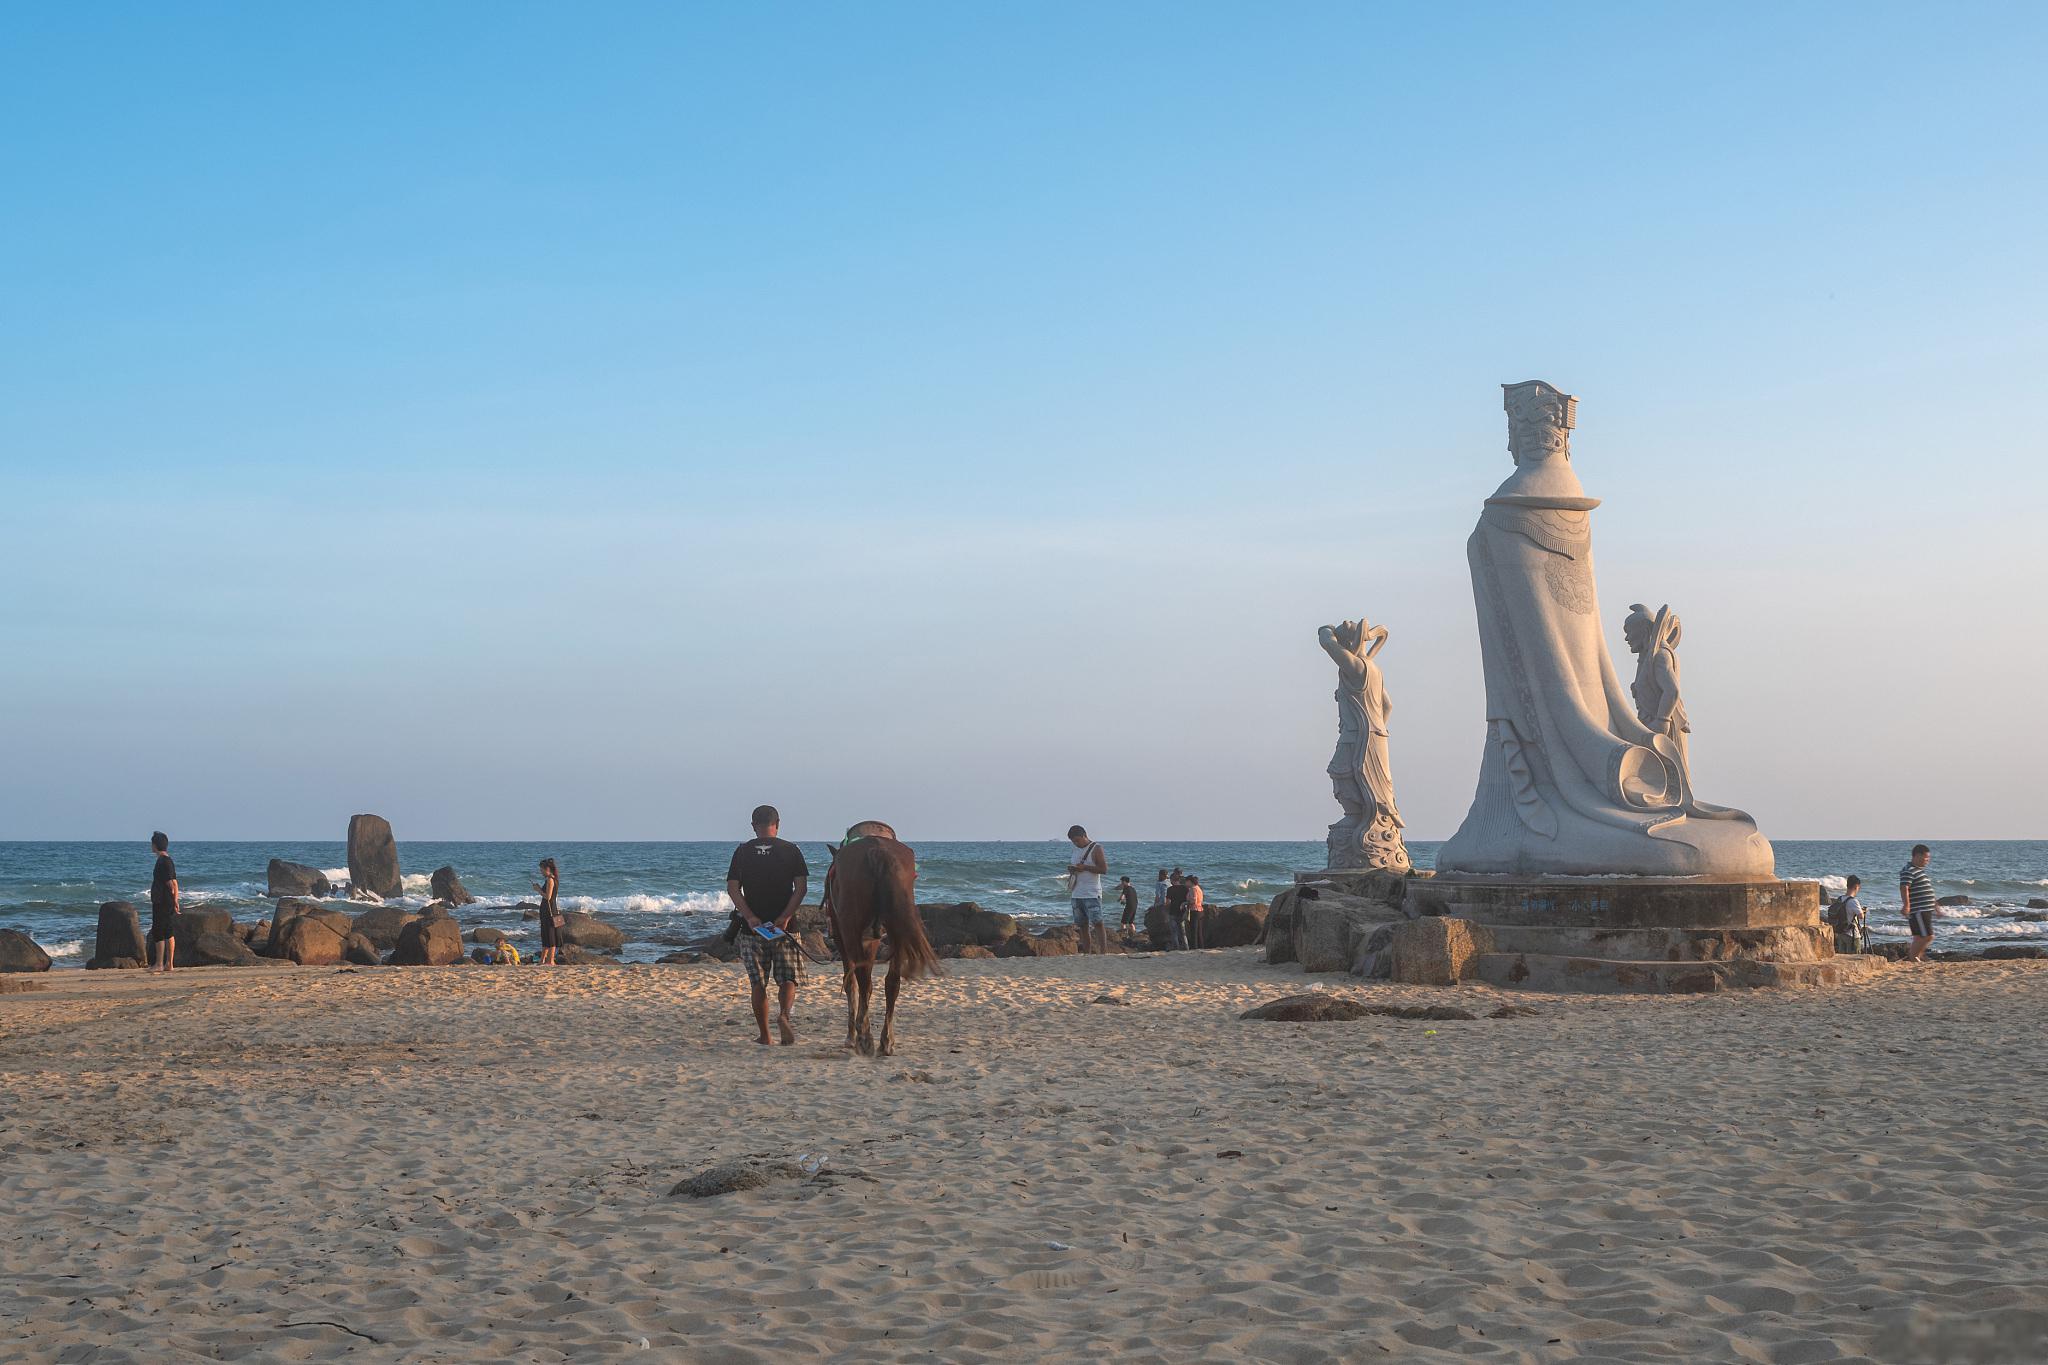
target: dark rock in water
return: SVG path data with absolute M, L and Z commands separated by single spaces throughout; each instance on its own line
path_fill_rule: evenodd
M 1284 1022 L 1320 1022 L 1357 1020 L 1374 1012 L 1363 1003 L 1349 998 L 1316 992 L 1285 997 L 1245 1011 L 1240 1016 L 1240 1020 L 1260 1020 Z
M 985 910 L 975 902 L 947 905 L 921 905 L 917 907 L 929 940 L 936 949 L 971 944 L 991 949 L 1020 932 L 1016 921 L 1011 915 Z
M 2048 947 L 2036 944 L 2008 944 L 1989 947 L 1983 950 L 1981 957 L 1985 960 L 2033 960 L 2048 959 Z
M 177 938 L 182 939 L 193 937 L 203 933 L 234 934 L 233 914 L 225 910 L 193 908 L 184 910 L 176 917 L 174 931 Z
M 657 959 L 658 964 L 680 965 L 685 964 L 700 964 L 710 959 L 702 952 L 686 950 L 681 950 L 663 956 Z
M 361 912 L 349 922 L 348 931 L 366 938 L 380 954 L 394 949 L 405 926 L 419 917 L 400 907 L 380 906 Z
M 2041 909 L 2048 910 L 2048 898 L 2033 897 L 2029 899 L 2026 903 L 2028 909 Z
M 404 926 L 390 957 L 392 965 L 427 966 L 441 966 L 453 963 L 464 957 L 459 926 L 451 916 L 421 917 Z
M 616 927 L 587 914 L 572 911 L 564 913 L 560 936 L 562 944 L 601 952 L 614 953 L 622 951 L 626 941 L 625 933 Z
M 382 963 L 380 948 L 364 934 L 352 932 L 343 940 L 341 955 L 343 961 L 354 965 L 373 966 Z
M 502 931 L 490 926 L 478 926 L 470 931 L 468 937 L 472 943 L 484 945 L 494 945 L 507 940 L 508 936 Z
M 39 973 L 51 970 L 52 962 L 48 954 L 25 933 L 11 928 L 0 928 L 0 973 Z
M 358 814 L 351 817 L 347 837 L 347 858 L 352 889 L 365 889 L 385 899 L 395 898 L 403 893 L 402 877 L 396 845 L 389 822 L 373 814 Z
M 465 887 L 452 866 L 444 866 L 433 871 L 430 879 L 432 896 L 437 900 L 444 902 L 451 906 L 459 906 L 474 903 L 476 899 Z
M 176 967 L 224 966 L 239 967 L 259 965 L 262 960 L 246 943 L 232 933 L 208 930 L 195 933 L 179 932 L 173 962 Z
M 107 968 L 128 960 L 140 965 L 149 961 L 150 954 L 140 925 L 138 911 L 132 903 L 118 901 L 101 904 L 94 953 L 87 966 Z
M 273 934 L 273 948 L 269 955 L 303 965 L 331 965 L 342 961 L 344 947 L 350 932 L 345 917 L 342 925 L 337 927 L 323 916 L 303 913 L 286 921 L 282 929 Z
M 1955 894 L 1938 898 L 1937 905 L 1944 906 L 1950 906 L 1969 905 L 1973 903 L 1970 896 L 1963 894 Z
M 329 878 L 319 869 L 276 858 L 269 860 L 267 875 L 267 895 L 271 897 L 291 896 L 324 898 L 332 894 L 333 888 Z
M 721 934 L 699 939 L 684 946 L 687 951 L 694 951 L 714 961 L 727 962 L 738 961 L 739 951 L 736 940 L 730 942 Z
M 1263 903 L 1211 906 L 1203 912 L 1202 935 L 1204 948 L 1222 948 L 1250 946 L 1259 942 L 1269 914 L 1269 906 Z
M 706 1198 L 763 1187 L 778 1183 L 805 1179 L 806 1173 L 802 1167 L 792 1162 L 746 1158 L 714 1166 L 675 1185 L 668 1194 L 672 1197 Z

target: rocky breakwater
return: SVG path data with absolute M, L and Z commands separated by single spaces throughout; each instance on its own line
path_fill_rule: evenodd
M 443 866 L 434 870 L 430 877 L 430 889 L 434 900 L 450 907 L 457 907 L 475 903 L 476 897 L 468 891 L 453 866 Z

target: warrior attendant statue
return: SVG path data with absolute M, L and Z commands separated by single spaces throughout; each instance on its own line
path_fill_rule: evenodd
M 1652 616 L 1644 604 L 1632 604 L 1624 625 L 1624 636 L 1630 650 L 1639 657 L 1631 690 L 1639 719 L 1647 729 L 1669 738 L 1677 752 L 1680 767 L 1690 784 L 1687 736 L 1691 729 L 1679 689 L 1679 666 L 1676 652 L 1683 632 L 1679 618 L 1665 605 Z
M 1402 836 L 1403 821 L 1395 804 L 1389 758 L 1387 721 L 1390 709 L 1381 671 L 1373 659 L 1388 639 L 1388 630 L 1360 619 L 1318 629 L 1319 643 L 1340 669 L 1336 694 L 1340 736 L 1327 770 L 1345 817 L 1328 828 L 1328 867 L 1334 870 L 1381 870 L 1405 874 L 1412 869 Z

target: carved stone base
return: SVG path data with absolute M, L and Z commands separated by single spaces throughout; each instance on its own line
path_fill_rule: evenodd
M 1404 908 L 1409 914 L 1466 918 L 1484 949 L 1471 963 L 1470 976 L 1494 984 L 1555 991 L 1683 992 L 1719 990 L 1730 986 L 1829 986 L 1868 974 L 1860 959 L 1836 959 L 1831 934 L 1821 923 L 1819 884 L 1762 878 L 1543 878 L 1442 875 L 1409 883 Z

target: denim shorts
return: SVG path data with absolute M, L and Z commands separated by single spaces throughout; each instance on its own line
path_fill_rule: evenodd
M 1103 926 L 1102 903 L 1099 897 L 1075 898 L 1071 901 L 1072 907 L 1073 921 L 1076 927 L 1086 928 L 1091 926 L 1098 927 Z

